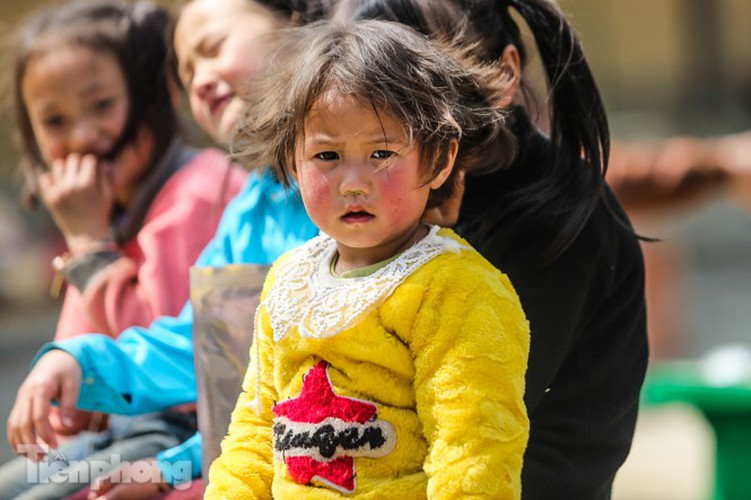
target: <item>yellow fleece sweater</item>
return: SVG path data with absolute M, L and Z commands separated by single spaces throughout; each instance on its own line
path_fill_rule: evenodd
M 332 239 L 319 238 L 279 259 L 270 272 L 257 315 L 256 332 L 250 364 L 220 457 L 212 464 L 206 498 L 221 499 L 272 498 L 294 499 L 373 498 L 520 498 L 522 458 L 528 437 L 529 425 L 523 401 L 524 379 L 529 348 L 529 326 L 510 281 L 450 230 L 444 229 L 427 237 L 444 241 L 447 247 L 422 263 L 419 256 L 425 254 L 417 243 L 411 268 L 398 258 L 369 277 L 349 279 L 354 288 L 322 292 L 322 297 L 335 297 L 332 303 L 316 303 L 309 295 L 341 278 L 311 279 L 315 273 L 326 272 L 333 250 L 311 253 L 311 248 L 334 247 Z M 274 308 L 266 300 L 275 295 Z M 378 288 L 387 290 L 378 299 Z

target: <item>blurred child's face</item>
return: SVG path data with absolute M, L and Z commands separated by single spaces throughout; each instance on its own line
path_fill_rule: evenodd
M 85 155 L 89 154 L 101 159 L 111 153 L 124 131 L 129 111 L 130 100 L 123 72 L 116 58 L 111 53 L 99 52 L 77 45 L 60 47 L 33 57 L 29 60 L 21 85 L 22 96 L 42 158 L 49 167 L 55 160 L 64 160 L 71 154 Z M 121 199 L 131 192 L 148 166 L 150 150 L 138 155 L 127 149 L 113 160 L 99 163 L 99 168 L 107 169 L 106 178 L 110 179 L 115 197 Z
M 376 263 L 397 254 L 421 229 L 421 218 L 425 210 L 430 189 L 439 187 L 445 180 L 451 168 L 427 185 L 421 172 L 418 148 L 410 144 L 399 122 L 387 114 L 376 115 L 372 108 L 351 97 L 339 95 L 329 92 L 314 105 L 305 122 L 304 133 L 295 155 L 296 170 L 294 176 L 298 183 L 306 209 L 317 227 L 337 241 L 341 261 L 351 259 L 361 265 Z
M 187 91 L 191 110 L 197 123 L 218 142 L 228 144 L 234 127 L 241 117 L 245 107 L 238 95 L 245 84 L 256 72 L 259 64 L 267 54 L 262 38 L 277 28 L 278 22 L 272 14 L 246 0 L 194 0 L 184 7 L 176 27 L 174 44 L 179 63 L 180 77 Z

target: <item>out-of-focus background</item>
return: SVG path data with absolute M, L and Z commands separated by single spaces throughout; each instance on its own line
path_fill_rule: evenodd
M 657 140 L 678 135 L 713 137 L 751 129 L 751 2 L 744 0 L 560 0 L 560 4 L 579 34 L 607 105 L 615 141 Z M 648 268 L 648 296 L 653 364 L 666 360 L 699 359 L 718 345 L 751 345 L 751 194 L 725 188 L 688 203 L 648 210 L 631 209 L 637 231 L 664 241 L 644 244 Z M 39 345 L 52 338 L 59 302 L 50 298 L 51 258 L 64 250 L 47 213 L 22 211 L 17 201 L 21 180 L 17 172 L 18 157 L 7 82 L 10 76 L 8 53 L 2 53 L 0 96 L 3 102 L 0 124 L 0 422 L 5 422 L 17 390 Z M 702 414 L 689 404 L 643 404 L 632 453 L 617 479 L 614 500 L 686 500 L 707 498 L 711 493 L 715 460 L 715 435 Z M 29 11 L 48 2 L 0 0 L 0 31 L 5 37 Z M 11 451 L 4 439 L 0 440 L 0 462 L 11 458 Z

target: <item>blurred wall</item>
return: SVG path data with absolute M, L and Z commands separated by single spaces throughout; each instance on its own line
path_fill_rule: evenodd
M 732 131 L 751 126 L 751 3 L 746 0 L 562 0 L 561 5 L 583 40 L 585 50 L 600 85 L 612 119 L 616 136 L 637 137 L 682 133 L 713 134 Z
M 701 136 L 713 136 L 751 129 L 751 3 L 747 0 L 561 0 L 561 5 L 582 38 L 585 50 L 603 94 L 615 139 L 656 139 L 673 135 L 693 134 Z M 736 343 L 748 345 L 751 341 L 751 311 L 748 306 L 751 293 L 751 202 L 747 192 L 733 197 L 726 192 L 686 207 L 647 214 L 634 214 L 636 230 L 664 241 L 644 244 L 647 267 L 647 292 L 653 357 L 699 356 L 720 344 Z

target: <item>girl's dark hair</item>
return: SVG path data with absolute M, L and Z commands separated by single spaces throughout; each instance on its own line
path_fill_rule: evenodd
M 476 46 L 481 57 L 487 61 L 497 61 L 510 44 L 517 48 L 523 66 L 528 57 L 520 27 L 510 11 L 515 10 L 526 23 L 534 37 L 549 87 L 550 139 L 553 145 L 553 158 L 531 181 L 509 193 L 505 193 L 501 212 L 486 219 L 484 230 L 490 232 L 501 218 L 514 219 L 521 227 L 526 216 L 546 217 L 557 232 L 548 250 L 551 255 L 557 255 L 573 242 L 598 203 L 606 200 L 603 194 L 604 175 L 607 169 L 610 142 L 608 121 L 600 94 L 579 42 L 572 28 L 552 1 L 542 0 L 342 0 L 348 6 L 348 16 L 353 19 L 377 18 L 405 23 L 431 36 L 459 38 Z
M 335 9 L 334 17 L 340 21 L 349 20 L 362 20 L 373 19 L 396 22 L 409 26 L 427 36 L 449 40 L 459 38 L 463 32 L 466 24 L 466 16 L 452 1 L 418 0 L 340 0 Z
M 326 18 L 336 0 L 248 0 L 267 8 L 271 11 L 281 16 L 282 18 L 291 20 L 293 25 L 305 25 Z
M 293 25 L 304 25 L 326 18 L 331 10 L 332 10 L 336 0 L 245 0 L 250 4 L 254 4 L 266 9 L 271 13 L 277 15 L 281 19 L 291 21 Z M 180 9 L 194 0 L 183 0 L 177 3 Z
M 94 51 L 113 55 L 122 69 L 129 95 L 129 113 L 124 130 L 107 157 L 115 158 L 125 145 L 130 142 L 141 127 L 146 127 L 154 135 L 155 145 L 151 160 L 152 165 L 164 154 L 178 131 L 179 123 L 176 111 L 172 103 L 169 78 L 166 68 L 167 56 L 166 34 L 170 19 L 169 12 L 144 1 L 131 4 L 116 0 L 92 1 L 78 1 L 41 10 L 19 30 L 16 40 L 13 86 L 16 118 L 24 153 L 23 166 L 26 171 L 28 193 L 24 196 L 27 204 L 35 205 L 34 179 L 36 170 L 45 167 L 22 95 L 22 85 L 29 62 L 37 55 L 56 50 L 65 45 L 77 45 Z
M 316 102 L 327 94 L 354 97 L 377 113 L 385 113 L 402 124 L 407 139 L 418 148 L 423 172 L 430 182 L 446 164 L 452 141 L 460 141 L 455 167 L 473 172 L 496 168 L 513 158 L 514 148 L 513 136 L 505 127 L 505 114 L 499 102 L 510 83 L 502 78 L 497 66 L 480 64 L 463 51 L 449 49 L 443 50 L 412 29 L 400 24 L 377 21 L 346 23 L 324 21 L 280 33 L 279 48 L 267 71 L 253 82 L 249 90 L 249 107 L 233 139 L 233 150 L 239 159 L 250 166 L 274 165 L 280 179 L 287 183 L 295 165 L 296 146 L 303 137 L 306 117 Z M 440 189 L 431 192 L 428 206 L 436 206 L 453 194 L 453 173 Z

